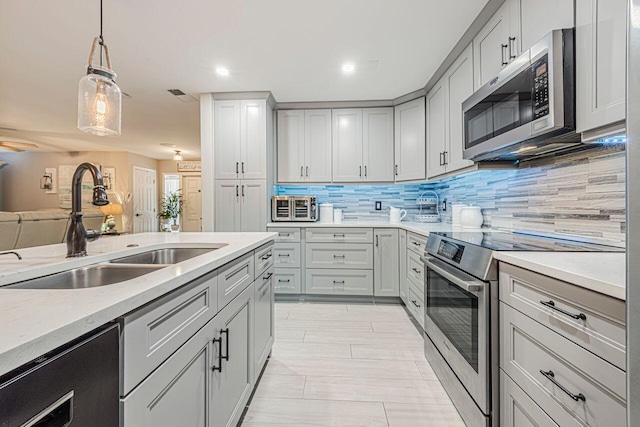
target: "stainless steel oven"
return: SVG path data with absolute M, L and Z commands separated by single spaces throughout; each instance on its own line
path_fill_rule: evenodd
M 547 154 L 580 145 L 580 136 L 575 133 L 575 70 L 574 29 L 554 30 L 519 56 L 463 103 L 464 141 L 464 158 L 476 161 L 489 160 L 516 160 Z

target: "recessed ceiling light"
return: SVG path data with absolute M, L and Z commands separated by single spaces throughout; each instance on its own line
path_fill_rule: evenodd
M 347 74 L 351 74 L 355 71 L 355 67 L 354 64 L 350 63 L 345 63 L 344 65 L 343 63 L 342 69 L 343 73 Z
M 219 76 L 223 76 L 225 77 L 229 75 L 229 71 L 227 68 L 223 67 L 218 67 L 216 68 L 216 72 Z

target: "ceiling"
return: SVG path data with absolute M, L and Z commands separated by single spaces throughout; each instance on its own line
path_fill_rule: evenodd
M 391 99 L 423 87 L 484 6 L 488 0 L 232 0 L 139 1 L 121 0 L 104 0 L 104 34 L 121 89 L 132 97 L 123 99 L 122 137 L 101 138 L 82 133 L 76 127 L 78 81 L 83 76 L 92 39 L 99 33 L 99 0 L 0 0 L 0 127 L 16 130 L 0 129 L 0 140 L 36 142 L 45 151 L 124 150 L 160 159 L 170 158 L 172 150 L 159 144 L 174 144 L 189 158 L 199 158 L 199 103 L 178 101 L 167 89 L 178 88 L 195 97 L 204 92 L 253 91 L 271 91 L 278 102 L 364 100 Z M 340 68 L 345 62 L 353 63 L 356 69 L 352 75 L 345 75 Z M 228 68 L 230 75 L 222 78 L 214 72 L 220 66 Z

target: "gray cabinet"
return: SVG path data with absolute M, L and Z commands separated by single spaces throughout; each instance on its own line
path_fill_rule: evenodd
M 213 343 L 213 366 L 210 371 L 209 420 L 209 427 L 228 427 L 236 425 L 250 396 L 253 384 L 255 358 L 254 357 L 254 336 L 253 332 L 254 318 L 254 284 L 248 287 L 216 316 L 212 325 L 213 336 L 218 340 Z M 188 425 L 183 422 L 175 425 Z
M 406 249 L 407 232 L 404 230 L 399 230 L 399 293 L 400 297 L 405 304 L 406 305 L 408 301 L 407 297 L 408 289 L 408 281 L 406 277 L 406 269 L 407 247 Z
M 319 228 L 311 227 L 306 229 L 306 243 L 313 243 L 373 243 L 373 229 L 369 228 L 343 228 L 339 227 L 333 228 Z
M 253 253 L 249 253 L 229 263 L 218 269 L 218 306 L 220 309 L 224 307 L 235 298 L 248 286 L 254 281 L 255 270 Z
M 400 295 L 399 272 L 399 234 L 398 229 L 374 229 L 374 296 L 398 297 Z
M 273 278 L 275 293 L 280 294 L 298 294 L 302 293 L 301 284 L 302 277 L 301 276 L 301 268 L 276 268 L 275 273 Z
M 257 278 L 254 287 L 255 291 L 254 298 L 255 313 L 254 322 L 255 355 L 256 377 L 259 375 L 270 353 L 274 340 L 275 315 L 274 310 L 275 293 L 274 284 L 274 268 L 272 265 Z
M 369 296 L 373 295 L 373 270 L 333 269 L 306 269 L 306 294 L 338 295 L 363 296 Z
M 501 396 L 500 414 L 501 426 L 506 427 L 554 427 L 558 426 L 520 387 L 503 372 L 500 372 L 500 392 Z
M 259 232 L 265 230 L 268 213 L 266 180 L 218 180 L 215 184 L 215 230 L 219 232 Z
M 207 419 L 210 396 L 210 391 L 208 379 L 210 369 L 209 364 L 212 357 L 211 341 L 213 338 L 211 326 L 216 320 L 211 320 L 209 324 L 201 329 L 182 346 L 132 392 L 121 400 L 121 414 L 123 427 L 171 427 L 180 426 L 209 427 L 211 422 Z
M 425 114 L 425 98 L 422 97 L 415 100 L 396 106 L 394 115 L 395 121 L 394 137 L 395 159 L 395 182 L 425 179 L 426 173 L 426 154 L 425 123 L 426 119 Z
M 373 269 L 373 246 L 368 244 L 331 243 L 306 243 L 306 268 L 322 268 L 345 269 Z

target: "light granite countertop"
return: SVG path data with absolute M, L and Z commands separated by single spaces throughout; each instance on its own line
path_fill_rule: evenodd
M 416 233 L 427 237 L 430 232 L 442 232 L 453 231 L 453 226 L 449 223 L 421 223 L 409 221 L 405 221 L 398 223 L 391 223 L 388 221 L 345 221 L 339 224 L 331 223 L 309 222 L 271 222 L 266 226 L 270 227 L 297 228 L 397 228 Z M 459 228 L 456 230 L 464 231 L 465 229 Z M 483 229 L 484 232 L 489 229 Z
M 56 289 L 52 290 L 0 288 L 0 376 L 17 367 L 143 305 L 240 256 L 274 240 L 276 233 L 144 233 L 124 236 L 104 237 L 88 244 L 88 257 L 66 259 L 66 244 L 53 245 L 17 250 L 24 257 L 20 262 L 13 256 L 0 256 L 0 286 L 75 268 L 107 261 L 111 259 L 165 247 L 206 247 L 217 244 L 228 244 L 208 253 L 125 282 L 100 287 L 83 289 Z M 129 248 L 132 243 L 139 246 Z

